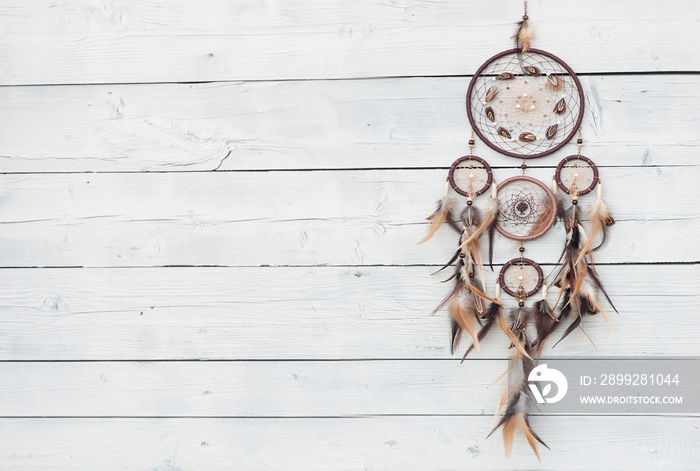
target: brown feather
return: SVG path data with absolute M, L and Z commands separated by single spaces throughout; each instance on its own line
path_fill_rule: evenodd
M 534 31 L 527 20 L 523 20 L 517 24 L 518 27 L 512 37 L 516 40 L 516 47 L 520 47 L 522 50 L 522 52 L 527 52 L 530 47 L 530 42 L 534 36 Z
M 564 296 L 563 304 L 560 310 L 559 320 L 564 318 L 571 309 L 570 303 L 578 303 L 578 294 L 585 280 L 588 270 L 588 266 L 585 258 L 579 259 L 581 252 L 580 210 L 578 205 L 573 204 L 568 210 L 564 211 L 562 205 L 558 205 L 560 216 L 562 212 L 566 230 L 566 243 L 560 259 L 561 265 L 554 275 L 554 284 L 562 288 L 558 297 Z M 577 318 L 557 343 L 567 336 L 580 324 L 580 313 L 577 308 Z
M 489 307 L 486 314 L 486 320 L 484 323 L 477 336 L 480 343 L 482 341 L 491 329 L 495 322 L 498 317 L 501 316 L 501 306 L 497 304 L 492 303 Z M 467 350 L 463 356 L 462 361 L 464 361 L 469 353 L 474 349 L 474 345 L 471 345 Z
M 583 263 L 578 264 L 574 263 L 574 267 L 573 274 L 573 284 L 570 284 L 572 298 L 574 298 L 578 295 L 579 291 L 585 280 L 588 270 L 587 264 Z
M 492 122 L 495 122 L 495 114 L 493 108 L 489 106 L 485 110 L 486 117 Z
M 453 354 L 458 347 L 461 339 L 461 335 L 462 331 L 457 322 L 452 318 L 450 318 L 451 334 L 451 354 Z
M 483 292 L 470 283 L 467 284 L 467 285 L 470 291 L 471 291 L 480 298 L 487 301 L 497 304 L 501 305 L 503 304 L 499 301 L 487 295 Z
M 537 337 L 535 344 L 537 348 L 537 354 L 540 355 L 544 345 L 545 340 L 556 330 L 560 323 L 546 299 L 543 299 L 535 304 L 532 309 L 531 317 L 534 318 L 536 327 Z
M 498 95 L 499 90 L 498 86 L 493 85 L 495 86 L 490 87 L 486 94 L 485 99 L 486 102 L 489 102 Z
M 522 66 L 523 70 L 525 74 L 531 76 L 535 77 L 539 77 L 541 75 L 540 71 L 537 67 L 533 66 Z
M 562 336 L 553 346 L 554 348 L 572 332 L 577 328 L 580 328 L 583 333 L 597 351 L 597 349 L 595 345 L 584 329 L 582 323 L 584 314 L 595 314 L 591 309 L 596 309 L 595 306 L 591 306 L 583 296 L 566 293 L 566 296 L 571 295 L 564 306 L 561 311 L 560 319 L 565 318 L 565 311 L 574 313 L 575 317 L 574 321 L 571 323 Z M 573 303 L 574 308 L 570 307 Z
M 542 211 L 539 217 L 537 218 L 528 232 L 527 236 L 535 235 L 540 233 L 545 230 L 550 223 L 552 217 L 552 213 L 555 209 L 552 205 L 549 199 L 542 200 L 543 205 Z
M 449 305 L 449 312 L 462 330 L 466 331 L 470 336 L 477 351 L 479 350 L 479 343 L 475 328 L 474 321 L 473 303 L 471 299 L 463 299 L 462 295 L 453 298 Z
M 458 250 L 465 248 L 469 244 L 475 240 L 480 238 L 484 231 L 486 231 L 496 218 L 498 214 L 498 200 L 492 197 L 489 203 L 489 209 L 486 213 L 485 217 L 479 222 L 478 226 L 474 232 L 465 240 L 462 243 L 458 248 Z
M 547 128 L 545 135 L 546 139 L 550 140 L 554 138 L 558 129 L 558 124 L 555 124 Z
M 457 278 L 453 288 L 450 292 L 437 306 L 432 313 L 433 316 L 436 313 L 441 309 L 455 296 L 456 296 L 463 287 L 463 283 L 459 277 L 458 272 L 460 267 L 458 263 L 454 277 Z
M 542 462 L 537 447 L 536 440 L 536 436 L 530 427 L 527 419 L 527 415 L 523 413 L 515 413 L 511 417 L 504 426 L 503 431 L 503 437 L 506 450 L 506 457 L 510 457 L 512 451 L 512 447 L 514 439 L 514 433 L 517 431 L 524 435 L 540 463 Z
M 525 133 L 521 133 L 519 137 L 520 140 L 524 142 L 533 142 L 537 140 L 536 136 L 532 133 L 531 132 L 527 132 Z
M 506 457 L 510 457 L 516 432 L 522 433 L 538 459 L 540 458 L 537 446 L 537 442 L 549 448 L 543 441 L 532 429 L 529 423 L 528 416 L 529 403 L 531 399 L 528 387 L 527 379 L 534 366 L 533 362 L 522 356 L 516 356 L 511 362 L 508 369 L 509 377 L 507 386 L 501 397 L 501 400 L 497 415 L 505 404 L 508 404 L 507 410 L 498 423 L 491 431 L 486 438 L 503 425 L 502 431 Z
M 603 287 L 598 274 L 594 267 L 589 266 L 588 274 L 595 286 L 599 289 L 615 312 L 619 314 L 619 312 L 614 305 Z
M 541 463 L 541 459 L 538 450 L 536 441 L 541 441 L 539 438 L 530 427 L 527 419 L 527 415 L 523 414 L 518 414 L 518 419 L 517 428 L 524 434 L 527 441 L 530 446 L 535 454 L 539 462 Z
M 582 319 L 580 315 L 577 314 L 577 315 L 574 320 L 566 330 L 559 340 L 554 344 L 552 348 L 556 347 L 556 345 L 557 345 L 580 325 Z
M 553 112 L 557 114 L 561 114 L 565 112 L 566 110 L 566 102 L 564 98 L 561 99 L 561 100 L 557 102 L 553 111 Z
M 587 306 L 587 311 L 592 314 L 598 313 L 604 318 L 614 336 L 614 329 L 610 321 L 603 308 L 600 304 L 595 297 L 596 293 L 594 288 L 589 284 L 587 288 L 581 290 L 581 297 L 585 302 Z
M 547 84 L 552 90 L 557 91 L 561 89 L 563 85 L 563 83 L 562 79 L 557 76 L 552 74 L 547 76 Z
M 559 196 L 558 198 L 557 196 L 557 218 L 562 221 L 563 221 L 566 216 L 566 210 L 565 206 L 566 202 L 563 196 Z
M 447 219 L 449 214 L 453 212 L 456 202 L 453 198 L 449 198 L 445 197 L 438 201 L 438 208 L 427 218 L 431 223 L 428 233 L 418 244 L 422 244 L 433 236 Z
M 501 136 L 507 139 L 511 139 L 512 136 L 511 135 L 509 131 L 502 127 L 500 127 L 497 129 L 497 133 Z
M 436 274 L 450 266 L 456 261 L 459 256 L 459 252 L 456 252 L 450 260 L 438 270 L 432 273 L 432 275 Z M 444 281 L 450 281 L 448 280 L 453 278 L 452 277 L 448 278 L 450 279 Z
M 519 414 L 512 414 L 509 418 L 505 423 L 502 430 L 504 444 L 505 448 L 505 455 L 508 459 L 511 456 L 514 438 L 515 431 L 517 427 L 516 418 Z
M 522 342 L 518 339 L 512 331 L 510 326 L 505 322 L 504 316 L 500 316 L 495 320 L 501 329 L 520 353 L 529 358 L 531 358 Z
M 498 211 L 497 204 L 496 200 L 496 209 L 495 216 L 493 220 L 489 225 L 487 231 L 488 229 L 489 254 L 489 265 L 492 271 L 493 269 L 493 262 L 494 242 L 496 230 L 498 225 L 498 221 L 500 212 Z
M 504 81 L 507 80 L 511 80 L 515 78 L 515 77 L 512 73 L 506 72 L 500 74 L 495 77 L 496 80 L 500 80 Z
M 581 252 L 576 260 L 576 264 L 580 263 L 584 256 L 601 247 L 606 238 L 606 228 L 616 223 L 607 205 L 602 199 L 598 199 L 591 207 L 589 211 L 590 228 L 589 231 L 588 238 L 581 248 Z M 591 248 L 594 239 L 598 233 L 602 233 L 603 236 L 600 245 L 594 249 Z

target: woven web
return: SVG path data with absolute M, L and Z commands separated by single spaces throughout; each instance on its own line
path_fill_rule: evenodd
M 474 86 L 468 100 L 475 126 L 483 136 L 500 150 L 507 151 L 526 157 L 544 153 L 560 144 L 569 140 L 576 131 L 575 126 L 582 111 L 577 84 L 562 64 L 553 59 L 538 53 L 521 53 L 522 65 L 516 53 L 512 53 L 499 57 L 488 63 L 482 72 L 473 78 Z M 539 68 L 539 76 L 526 75 L 522 66 L 532 66 Z M 563 98 L 567 109 L 559 115 L 554 112 L 555 105 Z M 545 135 L 548 129 L 555 124 L 559 125 L 553 139 L 547 139 Z M 520 139 L 521 134 L 531 133 L 537 139 L 533 142 L 525 142 Z M 496 80 L 496 76 L 505 72 L 513 74 L 514 78 L 510 80 Z M 488 103 L 486 99 L 487 93 L 494 85 L 499 91 Z M 558 90 L 548 81 L 547 75 L 554 75 L 559 83 Z M 511 139 L 499 135 L 498 130 L 501 126 L 511 134 Z M 486 109 L 493 108 L 495 123 L 488 119 Z
M 517 179 L 506 183 L 499 188 L 498 195 L 499 220 L 498 224 L 504 235 L 517 240 L 525 240 L 538 237 L 548 230 L 552 224 L 552 212 L 556 210 L 555 203 L 543 187 L 531 181 Z
M 471 196 L 474 196 L 477 191 L 484 190 L 484 188 L 488 184 L 489 174 L 487 170 L 483 164 L 477 161 L 471 160 L 465 160 L 456 167 L 453 173 L 453 177 L 455 185 L 458 189 Z
M 524 295 L 537 288 L 540 281 L 540 275 L 538 270 L 533 266 L 524 262 L 515 262 L 507 268 L 503 274 L 503 281 L 506 287 L 515 293 Z
M 572 196 L 587 193 L 591 190 L 588 190 L 595 181 L 595 174 L 593 169 L 589 163 L 583 160 L 577 159 L 571 159 L 562 166 L 559 175 L 559 181 L 567 188 L 567 192 Z

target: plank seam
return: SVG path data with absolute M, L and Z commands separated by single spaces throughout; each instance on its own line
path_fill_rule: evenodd
M 157 419 L 173 420 L 202 419 L 247 420 L 312 420 L 323 419 L 330 420 L 345 419 L 398 418 L 429 417 L 493 417 L 491 413 L 483 414 L 353 414 L 330 416 L 246 416 L 140 416 L 136 415 L 112 416 L 64 416 L 60 415 L 52 416 L 0 416 L 0 420 L 24 420 L 28 419 L 51 420 L 108 420 L 131 419 L 146 419 L 150 420 Z M 541 414 L 531 413 L 530 417 L 655 417 L 678 418 L 700 418 L 700 415 L 684 414 L 569 414 Z
M 237 83 L 264 83 L 297 82 L 344 81 L 361 81 L 407 79 L 447 79 L 452 78 L 467 79 L 472 78 L 474 74 L 438 74 L 436 75 L 381 75 L 365 77 L 344 77 L 310 78 L 261 79 L 206 80 L 202 81 L 165 81 L 143 82 L 90 82 L 60 83 L 56 84 L 48 83 L 4 84 L 0 84 L 0 88 L 19 87 L 58 87 L 81 86 L 146 85 L 193 85 Z M 690 70 L 671 70 L 667 71 L 644 71 L 586 72 L 576 73 L 577 76 L 621 76 L 630 75 L 634 76 L 677 75 L 700 75 L 700 71 Z
M 353 167 L 331 168 L 300 168 L 296 169 L 282 168 L 236 169 L 219 169 L 224 160 L 230 155 L 230 151 L 214 169 L 172 170 L 120 171 L 62 171 L 28 172 L 21 171 L 15 172 L 0 172 L 0 175 L 7 176 L 21 175 L 26 176 L 61 175 L 97 175 L 168 174 L 177 175 L 181 174 L 228 173 L 244 174 L 249 173 L 281 173 L 285 172 L 292 173 L 317 172 L 373 172 L 377 171 L 388 172 L 429 171 L 448 171 L 450 166 L 422 167 Z M 600 164 L 598 168 L 619 169 L 664 168 L 696 168 L 699 164 L 630 165 L 621 166 Z M 503 170 L 521 169 L 519 164 L 510 166 L 492 166 L 492 169 Z M 556 165 L 535 165 L 527 166 L 533 169 L 556 169 Z
M 118 265 L 118 266 L 101 265 L 87 266 L 65 266 L 57 265 L 35 266 L 0 266 L 0 270 L 24 270 L 47 269 L 55 270 L 62 269 L 102 269 L 119 270 L 178 268 L 229 268 L 233 269 L 246 268 L 342 268 L 352 269 L 361 268 L 441 268 L 443 265 L 423 264 L 406 264 L 402 265 L 386 264 L 341 265 L 329 264 L 303 265 L 184 265 L 172 264 L 170 265 L 147 265 L 141 266 L 137 265 L 129 266 Z M 620 262 L 596 263 L 596 266 L 654 266 L 677 265 L 695 265 L 700 264 L 700 261 L 679 261 L 675 262 L 667 261 L 655 261 L 651 262 Z M 555 267 L 559 264 L 549 263 L 541 263 L 540 266 L 545 267 Z M 501 264 L 494 263 L 494 266 L 503 266 Z

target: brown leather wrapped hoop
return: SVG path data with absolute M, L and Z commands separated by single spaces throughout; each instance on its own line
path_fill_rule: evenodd
M 498 185 L 499 221 L 496 228 L 501 234 L 508 238 L 520 241 L 525 241 L 538 238 L 548 231 L 556 222 L 557 210 L 556 198 L 550 189 L 540 181 L 528 176 L 516 176 L 505 180 Z M 539 193 L 537 200 L 531 190 L 526 188 L 504 191 L 505 188 L 517 182 L 525 182 L 534 185 L 533 189 Z M 528 206 L 523 209 L 522 204 Z M 529 227 L 527 232 L 522 231 Z
M 538 292 L 544 282 L 543 272 L 540 266 L 532 260 L 527 258 L 517 258 L 509 261 L 504 264 L 499 274 L 499 284 L 503 290 L 505 292 L 511 296 L 516 297 L 516 292 L 509 287 L 505 279 L 505 275 L 509 268 L 520 265 L 527 265 L 532 267 L 537 271 L 538 277 L 535 287 L 526 292 L 526 297 L 530 297 Z
M 536 158 L 555 152 L 567 143 L 577 132 L 582 122 L 585 104 L 581 83 L 572 69 L 558 57 L 545 51 L 531 48 L 523 54 L 519 49 L 511 49 L 500 53 L 487 60 L 475 73 L 469 85 L 466 97 L 466 108 L 471 127 L 479 138 L 496 151 L 508 156 L 525 159 Z M 491 110 L 487 117 L 486 109 Z
M 585 162 L 590 168 L 592 172 L 591 183 L 585 188 L 576 192 L 577 196 L 581 196 L 590 193 L 596 187 L 599 182 L 599 173 L 597 167 L 594 162 L 590 159 L 580 155 L 571 155 L 566 157 L 558 164 L 555 175 L 555 180 L 559 188 L 567 194 L 571 194 L 571 188 L 567 187 L 562 177 L 562 172 L 566 164 L 573 161 L 578 160 Z
M 484 159 L 474 156 L 464 156 L 457 159 L 452 165 L 449 171 L 448 178 L 450 185 L 458 194 L 469 197 L 469 196 L 473 197 L 481 195 L 489 189 L 493 181 L 492 169 Z M 483 186 L 474 191 L 472 195 L 459 186 L 455 174 L 460 165 L 471 161 L 475 162 L 481 165 L 486 173 L 484 178 L 485 182 Z

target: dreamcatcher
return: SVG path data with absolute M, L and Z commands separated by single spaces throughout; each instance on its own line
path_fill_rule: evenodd
M 479 68 L 470 82 L 466 97 L 467 114 L 473 130 L 488 146 L 505 155 L 526 159 L 547 155 L 561 148 L 574 136 L 580 126 L 584 111 L 584 99 L 580 81 L 570 67 L 557 57 L 545 51 L 529 48 L 529 42 L 532 34 L 526 13 L 515 36 L 518 47 L 496 54 Z
M 474 139 L 469 140 L 470 154 L 459 158 L 451 166 L 445 185 L 443 197 L 438 203 L 438 209 L 427 218 L 431 221 L 431 226 L 427 235 L 419 244 L 430 238 L 446 222 L 459 233 L 459 245 L 452 258 L 439 272 L 456 262 L 454 274 L 445 281 L 455 280 L 453 288 L 434 312 L 446 305 L 450 314 L 452 336 L 451 347 L 452 351 L 458 347 L 463 332 L 467 332 L 476 348 L 480 345 L 474 324 L 487 314 L 485 302 L 499 303 L 486 294 L 483 263 L 481 253 L 481 236 L 485 230 L 494 235 L 494 222 L 497 216 L 496 187 L 493 183 L 491 168 L 485 160 L 473 155 Z M 474 198 L 487 192 L 491 187 L 491 198 L 488 211 L 483 215 L 473 204 Z M 450 186 L 456 193 L 466 198 L 466 206 L 457 214 L 457 200 L 449 195 Z
M 505 263 L 499 272 L 498 284 L 505 293 L 515 298 L 518 305 L 509 311 L 506 328 L 510 330 L 509 337 L 515 350 L 514 357 L 509 366 L 509 383 L 503 394 L 497 414 L 505 407 L 505 412 L 492 432 L 502 426 L 506 455 L 510 455 L 515 432 L 523 433 L 539 460 L 536 441 L 546 445 L 529 426 L 528 415 L 530 396 L 527 378 L 533 365 L 532 355 L 540 352 L 548 331 L 553 331 L 558 321 L 546 299 L 547 291 L 541 267 L 534 261 L 524 257 L 525 248 L 524 242 L 540 237 L 554 225 L 557 215 L 556 199 L 552 191 L 536 179 L 522 175 L 504 180 L 498 187 L 498 221 L 496 229 L 503 235 L 520 243 L 520 256 Z M 526 300 L 542 289 L 542 299 L 530 308 L 525 308 Z M 535 323 L 538 336 L 534 341 L 529 339 L 526 329 L 530 321 Z M 523 175 L 527 167 L 523 164 Z
M 580 135 L 577 141 L 578 154 L 565 157 L 557 167 L 552 187 L 555 192 L 558 188 L 571 198 L 571 207 L 565 208 L 565 196 L 559 199 L 558 213 L 565 224 L 566 232 L 565 246 L 560 258 L 561 265 L 554 273 L 554 284 L 561 289 L 560 296 L 561 300 L 560 319 L 570 315 L 575 318 L 559 340 L 561 341 L 578 327 L 584 332 L 582 324 L 584 316 L 600 313 L 612 330 L 612 326 L 597 298 L 598 290 L 602 293 L 613 309 L 617 311 L 604 289 L 593 262 L 593 253 L 601 247 L 607 238 L 607 228 L 615 223 L 608 207 L 602 198 L 602 188 L 597 167 L 592 160 L 581 155 L 582 139 Z M 581 225 L 581 210 L 578 198 L 590 193 L 596 188 L 597 200 L 590 206 L 587 217 L 591 225 L 587 234 Z M 594 246 L 594 242 L 600 233 L 599 245 Z
M 506 334 L 514 353 L 507 371 L 509 381 L 496 415 L 503 414 L 491 434 L 502 426 L 507 457 L 511 453 L 515 432 L 523 433 L 539 460 L 537 442 L 547 446 L 530 427 L 528 414 L 531 398 L 527 378 L 547 339 L 568 315 L 574 318 L 561 339 L 580 326 L 584 314 L 605 313 L 596 298 L 598 290 L 608 299 L 593 264 L 593 254 L 606 239 L 606 229 L 615 222 L 601 197 L 602 189 L 595 164 L 580 153 L 582 140 L 579 134 L 579 153 L 564 159 L 557 168 L 553 189 L 526 174 L 525 160 L 551 154 L 566 145 L 579 130 L 584 111 L 584 99 L 581 84 L 572 69 L 560 59 L 545 51 L 530 48 L 531 33 L 525 0 L 525 13 L 514 36 L 517 47 L 495 55 L 478 68 L 469 85 L 466 97 L 466 109 L 473 133 L 469 142 L 470 154 L 452 163 L 438 208 L 429 218 L 431 226 L 424 243 L 446 222 L 459 233 L 459 245 L 452 259 L 438 271 L 454 265 L 454 287 L 434 312 L 447 305 L 451 321 L 451 352 L 456 351 L 465 330 L 472 340 L 461 361 L 482 342 L 495 324 Z M 558 217 L 566 224 L 567 241 L 551 284 L 560 290 L 554 309 L 547 300 L 548 288 L 540 265 L 524 256 L 526 242 L 542 236 L 556 223 Z M 487 295 L 481 251 L 481 236 L 488 234 L 488 264 L 493 270 L 493 240 L 496 232 L 518 242 L 520 255 L 502 265 L 492 298 Z M 511 177 L 496 186 L 488 163 L 473 155 L 474 133 L 491 148 L 505 155 L 522 159 L 522 175 Z M 587 235 L 580 224 L 579 196 L 589 193 L 597 188 L 598 198 L 589 209 L 590 230 Z M 484 214 L 472 205 L 474 198 L 487 192 L 490 187 L 492 193 Z M 448 196 L 450 187 L 459 195 L 466 197 L 466 206 L 458 213 L 456 199 Z M 509 308 L 499 300 L 501 290 L 515 299 L 517 306 Z M 570 196 L 573 204 L 567 209 L 556 195 L 559 190 Z M 542 298 L 527 307 L 525 303 L 539 292 Z M 537 338 L 529 338 L 527 326 L 532 324 Z
M 508 320 L 511 333 L 510 338 L 516 348 L 513 357 L 506 372 L 508 376 L 508 384 L 502 394 L 496 417 L 506 408 L 499 421 L 489 434 L 489 436 L 499 428 L 503 426 L 503 436 L 507 458 L 511 453 L 515 432 L 523 433 L 539 460 L 536 441 L 548 448 L 545 442 L 537 435 L 529 424 L 528 415 L 530 404 L 530 392 L 527 379 L 534 366 L 533 357 L 536 351 L 538 340 L 532 341 L 528 338 L 527 329 L 528 323 L 534 320 L 537 324 L 539 334 L 540 316 L 545 314 L 547 323 L 555 322 L 555 318 L 546 300 L 547 292 L 542 270 L 536 262 L 523 257 L 523 248 L 521 245 L 521 256 L 505 263 L 500 271 L 497 285 L 505 292 L 517 300 L 518 306 L 510 310 Z M 525 299 L 536 294 L 543 287 L 542 300 L 531 309 L 525 309 Z M 548 311 L 540 312 L 540 306 L 543 302 Z

